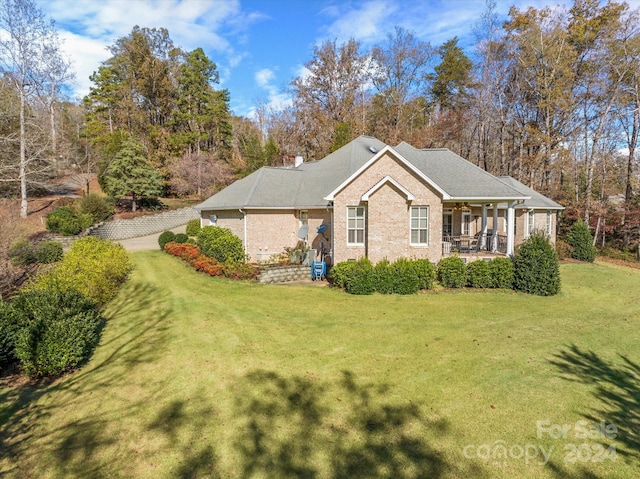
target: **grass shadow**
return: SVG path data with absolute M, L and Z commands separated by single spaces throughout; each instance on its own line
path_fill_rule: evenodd
M 284 377 L 273 371 L 254 371 L 245 376 L 239 383 L 235 392 L 235 414 L 242 425 L 235 436 L 234 445 L 241 462 L 238 477 L 295 478 L 327 477 L 337 479 L 391 478 L 398 479 L 437 478 L 446 475 L 477 477 L 482 475 L 476 464 L 463 471 L 460 466 L 447 463 L 440 452 L 426 439 L 425 432 L 442 436 L 450 433 L 447 421 L 427 419 L 424 406 L 412 403 L 401 404 L 387 400 L 388 386 L 360 383 L 351 372 L 343 372 L 341 379 L 334 383 L 321 382 L 314 378 L 300 377 Z
M 619 355 L 620 362 L 607 361 L 592 351 L 584 351 L 575 345 L 570 345 L 564 350 L 556 354 L 549 362 L 559 370 L 563 379 L 592 386 L 592 393 L 598 400 L 601 406 L 581 413 L 590 424 L 599 424 L 603 420 L 608 424 L 613 424 L 616 429 L 616 453 L 622 456 L 629 461 L 640 461 L 640 366 L 625 356 Z M 603 445 L 607 446 L 612 442 L 610 438 L 603 437 Z
M 143 398 L 132 402 L 128 408 L 111 411 L 104 407 L 99 417 L 77 420 L 70 414 L 68 419 L 54 430 L 46 430 L 41 426 L 60 406 L 71 412 L 77 402 L 90 400 L 91 396 L 103 390 L 110 390 L 143 363 L 150 363 L 161 356 L 169 339 L 167 320 L 173 313 L 159 299 L 157 289 L 150 284 L 127 284 L 109 307 L 109 316 L 113 321 L 117 316 L 127 314 L 128 324 L 107 324 L 100 344 L 87 364 L 80 370 L 63 377 L 52 380 L 26 381 L 0 389 L 0 460 L 5 466 L 0 475 L 10 472 L 5 465 L 15 468 L 20 462 L 37 460 L 37 452 L 30 448 L 34 443 L 55 451 L 56 462 L 55 467 L 67 474 L 83 477 L 103 477 L 102 464 L 94 459 L 100 447 L 114 443 L 116 439 L 109 436 L 108 427 L 115 418 L 127 414 L 129 409 L 144 407 L 144 402 L 154 395 L 160 395 L 160 385 L 150 385 Z M 106 333 L 110 327 L 120 329 L 114 334 Z M 55 400 L 45 399 L 50 395 Z

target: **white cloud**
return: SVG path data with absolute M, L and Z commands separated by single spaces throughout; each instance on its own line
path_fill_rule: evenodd
M 248 53 L 234 49 L 231 39 L 263 17 L 256 13 L 243 14 L 238 0 L 50 0 L 37 0 L 44 13 L 55 20 L 57 28 L 64 41 L 63 50 L 72 58 L 77 75 L 75 95 L 79 97 L 88 94 L 90 83 L 88 78 L 91 73 L 97 70 L 101 62 L 109 58 L 110 54 L 106 49 L 118 39 L 129 35 L 135 25 L 150 28 L 167 28 L 174 45 L 188 51 L 201 46 L 218 65 L 222 84 L 231 74 L 231 69 L 236 68 Z M 221 55 L 224 59 L 221 63 L 217 58 Z
M 291 105 L 292 101 L 290 94 L 278 88 L 274 83 L 276 80 L 276 74 L 274 70 L 269 68 L 263 68 L 254 72 L 254 79 L 258 87 L 264 91 L 264 95 L 261 95 L 258 102 L 270 109 L 275 110 L 281 110 Z M 252 119 L 255 115 L 256 106 L 250 108 L 248 115 Z
M 262 88 L 267 88 L 271 82 L 275 79 L 275 75 L 272 69 L 266 68 L 257 71 L 254 76 L 257 85 Z
M 396 22 L 398 6 L 394 1 L 380 0 L 373 0 L 351 8 L 344 6 L 337 7 L 333 6 L 324 9 L 323 13 L 336 19 L 325 28 L 325 38 L 336 39 L 341 43 L 351 38 L 366 43 L 374 42 L 385 36 L 386 28 L 390 23 L 391 18 L 394 25 Z

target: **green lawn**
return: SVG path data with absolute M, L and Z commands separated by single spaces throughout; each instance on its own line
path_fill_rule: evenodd
M 176 259 L 158 251 L 134 254 L 137 270 L 107 311 L 109 321 L 98 349 L 83 370 L 51 383 L 0 388 L 0 476 L 23 478 L 69 477 L 202 478 L 297 477 L 312 478 L 563 477 L 640 477 L 640 271 L 607 264 L 563 264 L 561 294 L 550 299 L 503 291 L 433 292 L 406 297 L 374 295 L 360 298 L 327 288 L 236 283 L 196 274 Z M 602 433 L 591 427 L 602 420 L 610 427 Z M 550 461 L 544 466 L 543 449 Z

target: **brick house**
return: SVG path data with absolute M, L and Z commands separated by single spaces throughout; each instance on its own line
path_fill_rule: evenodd
M 557 213 L 563 207 L 510 177 L 495 177 L 446 149 L 417 149 L 404 142 L 393 148 L 372 137 L 361 136 L 319 161 L 303 162 L 298 159 L 293 167 L 264 167 L 232 184 L 195 207 L 200 213 L 202 227 L 213 224 L 231 229 L 243 242 L 246 251 L 252 261 L 261 261 L 303 241 L 330 264 L 366 256 L 374 263 L 384 258 L 391 260 L 401 257 L 427 258 L 434 262 L 452 253 L 471 260 L 496 255 L 508 255 L 535 229 L 543 229 L 555 242 Z

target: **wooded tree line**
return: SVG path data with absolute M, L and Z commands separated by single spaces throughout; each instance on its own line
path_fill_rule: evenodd
M 602 5 L 596 0 L 576 0 L 570 8 L 511 8 L 506 22 L 499 22 L 491 0 L 475 29 L 476 43 L 467 55 L 454 38 L 437 47 L 416 38 L 412 33 L 397 27 L 387 37 L 386 42 L 364 51 L 354 39 L 341 44 L 331 40 L 315 48 L 304 75 L 291 81 L 292 104 L 287 110 L 264 112 L 268 131 L 282 151 L 302 151 L 309 159 L 319 159 L 359 134 L 373 135 L 390 145 L 406 141 L 419 148 L 447 147 L 495 175 L 510 175 L 566 205 L 568 218 L 582 217 L 593 226 L 596 237 L 616 230 L 625 246 L 639 235 L 637 149 L 640 120 L 640 13 L 623 3 L 609 2 Z M 618 194 L 618 207 L 610 201 L 610 196 Z
M 278 165 L 299 153 L 307 160 L 317 160 L 361 134 L 372 135 L 393 146 L 404 140 L 419 148 L 447 147 L 495 175 L 510 175 L 568 206 L 567 217 L 584 217 L 599 235 L 617 229 L 625 246 L 639 235 L 637 168 L 636 153 L 640 123 L 640 13 L 623 3 L 576 0 L 570 8 L 511 9 L 505 22 L 499 20 L 492 0 L 474 29 L 475 44 L 463 49 L 456 38 L 434 46 L 401 27 L 394 27 L 383 42 L 365 50 L 354 38 L 342 43 L 332 39 L 314 48 L 304 74 L 290 81 L 291 105 L 278 110 L 260 104 L 250 119 L 231 114 L 228 90 L 214 88 L 219 79 L 216 65 L 200 47 L 188 53 L 174 45 L 167 30 L 136 27 L 110 47 L 111 56 L 91 77 L 94 86 L 79 106 L 63 100 L 64 84 L 68 77 L 68 64 L 59 54 L 54 27 L 46 22 L 31 0 L 2 0 L 2 29 L 12 31 L 17 6 L 23 6 L 25 22 L 33 12 L 39 13 L 51 55 L 30 52 L 39 62 L 24 61 L 25 77 L 20 81 L 15 60 L 3 39 L 1 56 L 4 75 L 0 87 L 0 186 L 50 168 L 61 158 L 106 178 L 129 152 L 144 152 L 148 166 L 162 176 L 164 193 L 205 196 L 243 175 L 265 165 Z M 620 193 L 620 208 L 614 208 L 608 198 Z M 23 147 L 26 160 L 16 161 Z

